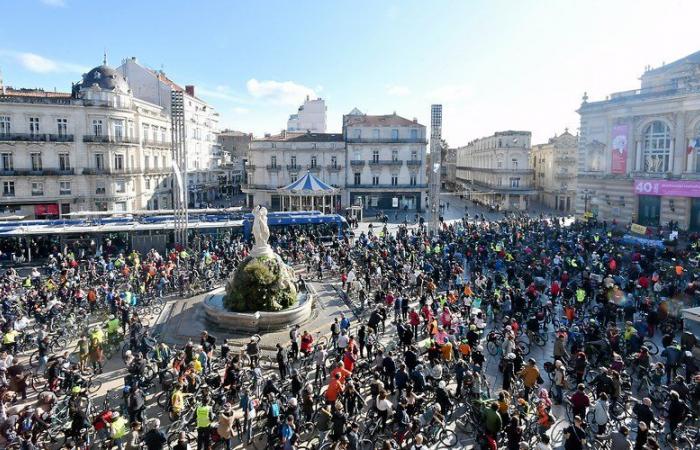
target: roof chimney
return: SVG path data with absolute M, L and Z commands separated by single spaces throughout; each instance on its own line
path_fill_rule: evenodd
M 417 119 L 415 116 L 413 119 L 413 123 L 417 123 Z
M 192 97 L 195 97 L 195 86 L 193 85 L 186 85 L 185 88 L 186 94 Z

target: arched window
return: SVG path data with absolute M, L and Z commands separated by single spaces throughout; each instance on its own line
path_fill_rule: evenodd
M 644 129 L 643 138 L 644 172 L 664 173 L 670 170 L 671 146 L 671 135 L 670 128 L 664 123 L 660 121 L 654 121 Z

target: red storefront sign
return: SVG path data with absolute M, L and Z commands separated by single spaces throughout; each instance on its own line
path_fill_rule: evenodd
M 59 214 L 59 209 L 58 204 L 39 204 L 35 206 L 35 217 L 51 215 L 58 216 Z

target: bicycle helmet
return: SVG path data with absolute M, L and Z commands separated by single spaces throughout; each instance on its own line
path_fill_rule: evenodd
M 74 394 L 78 394 L 82 391 L 81 390 L 80 386 L 73 386 L 71 389 L 71 393 Z

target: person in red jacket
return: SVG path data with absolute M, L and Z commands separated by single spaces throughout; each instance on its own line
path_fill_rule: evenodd
M 347 371 L 351 372 L 354 370 L 354 366 L 356 361 L 356 358 L 351 351 L 347 350 L 346 350 L 343 355 L 343 366 Z
M 408 319 L 413 331 L 413 335 L 416 339 L 418 336 L 418 327 L 420 324 L 420 316 L 418 312 L 413 308 L 411 308 L 409 312 Z
M 313 344 L 314 340 L 312 335 L 305 330 L 302 335 L 301 339 L 301 343 L 300 350 L 303 354 L 307 355 L 311 353 L 313 348 Z

